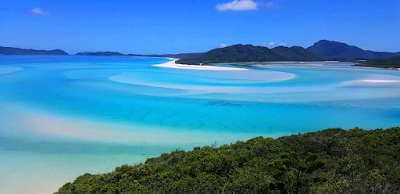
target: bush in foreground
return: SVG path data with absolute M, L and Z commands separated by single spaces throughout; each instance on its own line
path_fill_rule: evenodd
M 234 144 L 218 147 L 196 147 L 191 151 L 176 150 L 168 154 L 163 154 L 159 157 L 149 159 L 143 164 L 132 166 L 124 165 L 115 169 L 112 173 L 97 175 L 86 174 L 77 178 L 73 183 L 68 183 L 58 190 L 57 194 L 106 193 L 110 194 L 157 193 L 257 193 L 292 194 L 301 193 L 330 194 L 349 193 L 353 194 L 376 193 L 400 193 L 400 127 L 385 129 L 365 130 L 357 128 L 346 131 L 341 129 L 328 129 L 323 131 L 282 137 L 277 139 L 258 137 L 251 139 L 246 142 L 239 141 Z

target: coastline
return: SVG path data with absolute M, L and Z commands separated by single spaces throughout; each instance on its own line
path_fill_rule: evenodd
M 153 65 L 152 66 L 156 67 L 169 68 L 180 69 L 199 70 L 218 71 L 247 71 L 248 69 L 243 68 L 225 67 L 220 67 L 204 65 L 190 65 L 178 64 L 176 63 L 177 59 L 173 58 L 167 58 L 173 60 L 165 63 Z
M 351 66 L 355 67 L 359 67 L 372 68 L 378 68 L 390 70 L 400 70 L 400 68 L 396 67 L 383 67 L 379 66 L 367 65 L 359 64 L 355 64 Z

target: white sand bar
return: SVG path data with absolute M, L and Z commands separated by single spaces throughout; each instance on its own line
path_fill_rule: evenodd
M 374 83 L 400 83 L 400 80 L 360 80 L 361 82 Z
M 203 65 L 188 65 L 178 64 L 174 62 L 176 61 L 171 61 L 166 63 L 155 65 L 152 66 L 168 68 L 182 69 L 201 70 L 221 71 L 245 71 L 249 69 L 241 68 L 226 67 L 222 67 Z

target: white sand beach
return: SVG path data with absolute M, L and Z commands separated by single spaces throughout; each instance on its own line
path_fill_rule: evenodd
M 162 64 L 153 65 L 153 66 L 160 67 L 169 68 L 182 69 L 201 70 L 221 71 L 245 71 L 249 69 L 241 68 L 223 67 L 210 66 L 206 65 L 188 65 L 178 64 L 174 61 L 170 61 Z M 172 59 L 175 60 L 177 59 Z

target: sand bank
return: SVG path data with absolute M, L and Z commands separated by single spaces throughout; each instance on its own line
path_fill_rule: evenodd
M 373 83 L 400 83 L 400 80 L 359 80 L 360 82 Z
M 6 128 L 12 128 L 16 131 L 3 132 L 10 136 L 15 136 L 17 131 L 27 134 L 29 133 L 31 138 L 34 133 L 38 135 L 42 138 L 63 138 L 79 140 L 114 143 L 137 144 L 151 144 L 155 145 L 164 144 L 184 145 L 196 143 L 201 144 L 211 143 L 216 140 L 223 142 L 233 142 L 245 137 L 250 138 L 257 134 L 245 133 L 239 133 L 227 136 L 229 133 L 210 131 L 176 129 L 175 127 L 144 125 L 140 123 L 135 123 L 127 124 L 114 122 L 91 120 L 84 118 L 61 115 L 44 112 L 28 107 L 15 104 L 10 102 L 6 102 L 6 106 L 0 108 L 0 113 L 8 113 L 7 118 L 0 118 L 0 120 Z M 18 119 L 18 124 L 14 121 Z
M 154 65 L 152 66 L 159 67 L 169 68 L 182 69 L 201 70 L 221 71 L 245 71 L 249 69 L 240 68 L 224 67 L 211 66 L 205 65 L 188 65 L 178 64 L 174 62 L 176 61 L 171 61 L 162 64 Z

